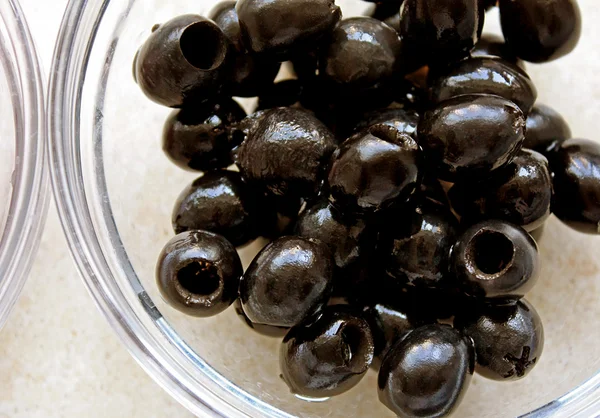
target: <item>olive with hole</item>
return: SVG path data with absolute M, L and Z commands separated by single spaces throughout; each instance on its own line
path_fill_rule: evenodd
M 235 146 L 231 139 L 231 127 L 243 119 L 246 115 L 243 109 L 232 99 L 223 99 L 216 103 L 201 104 L 173 111 L 164 124 L 162 139 L 162 149 L 170 160 L 179 167 L 190 170 L 205 171 L 213 169 L 224 168 L 232 164 L 231 150 Z
M 285 337 L 280 348 L 279 361 L 283 379 L 294 394 L 310 398 L 324 398 L 340 394 L 354 387 L 368 371 L 374 356 L 374 346 L 372 334 L 369 325 L 360 312 L 356 312 L 346 306 L 335 305 L 327 308 L 315 319 L 311 319 L 292 328 Z
M 448 325 L 430 324 L 416 329 L 394 345 L 383 360 L 378 376 L 378 390 L 379 400 L 388 408 L 399 417 L 443 417 L 449 415 L 458 407 L 469 385 L 475 366 L 475 355 L 472 343 L 469 339 Z
M 500 381 L 513 381 L 525 377 L 539 361 L 544 346 L 544 333 L 542 323 L 538 313 L 531 304 L 523 298 L 514 305 L 503 306 L 493 305 L 482 305 L 477 309 L 463 312 L 455 318 L 454 326 L 474 342 L 476 354 L 476 372 L 487 378 Z
M 248 319 L 254 323 L 282 327 L 291 327 L 322 310 L 326 305 L 331 295 L 333 283 L 333 261 L 328 247 L 320 241 L 292 236 L 284 236 L 272 242 L 260 251 L 247 269 L 241 281 L 239 291 L 242 308 Z
M 577 46 L 581 33 L 581 14 L 576 0 L 499 0 L 500 14 L 502 31 L 507 42 L 515 52 L 518 57 L 526 61 L 537 63 L 548 62 L 562 57 L 568 54 Z
M 160 254 L 156 270 L 156 275 L 158 287 L 165 301 L 175 309 L 192 316 L 205 317 L 216 315 L 224 310 L 233 303 L 238 296 L 238 289 L 243 270 L 241 262 L 235 248 L 223 236 L 206 231 L 194 230 L 178 234 L 167 243 Z
M 418 126 L 417 136 L 430 166 L 439 179 L 452 182 L 465 178 L 488 176 L 494 171 L 509 164 L 517 155 L 522 146 L 525 130 L 525 119 L 522 112 L 517 105 L 501 97 L 489 95 L 464 95 L 442 102 L 424 114 Z
M 306 49 L 313 49 L 318 42 L 332 31 L 341 17 L 341 9 L 335 5 L 334 0 L 238 0 L 236 6 L 243 39 L 245 47 L 251 52 L 269 55 L 281 61 L 285 61 Z
M 527 116 L 525 140 L 523 146 L 527 148 L 535 150 L 547 156 L 557 149 L 563 142 L 572 137 L 571 131 L 569 126 L 565 119 L 555 110 L 548 106 L 541 104 L 536 104 Z
M 153 101 L 168 107 L 178 107 L 208 100 L 217 96 L 227 84 L 232 70 L 232 50 L 230 42 L 222 31 L 214 22 L 198 15 L 189 14 L 176 17 L 158 27 L 148 38 L 140 49 L 136 61 L 136 80 L 143 93 Z
M 580 232 L 591 234 L 600 234 L 600 143 L 585 139 L 571 139 L 562 143 L 558 150 L 550 156 L 551 167 L 554 174 L 554 181 L 555 198 L 553 204 L 553 212 L 563 223 Z
M 530 112 L 537 98 L 537 90 L 529 76 L 520 68 L 515 65 L 496 57 L 475 57 L 460 62 L 437 74 L 431 86 L 431 98 L 434 103 L 439 103 L 457 96 L 473 94 L 488 94 L 500 96 L 518 105 L 525 116 Z
M 422 151 L 414 139 L 408 135 L 399 132 L 389 125 L 376 124 L 346 140 L 333 155 L 328 176 L 328 185 L 332 202 L 344 211 L 366 214 L 378 211 L 396 203 L 403 203 L 412 196 L 421 183 Z
M 235 7 L 237 1 L 231 0 L 226 0 L 217 4 L 208 15 L 222 30 L 232 44 L 235 50 L 234 57 L 234 67 L 232 73 L 232 79 L 228 89 L 229 93 L 234 96 L 245 97 L 253 97 L 258 95 L 262 89 L 271 84 L 274 80 L 280 68 L 280 63 L 275 60 L 248 53 L 243 43 L 239 21 Z
M 526 149 L 522 149 L 513 161 L 507 166 L 495 172 L 489 177 L 480 181 L 474 180 L 455 183 L 448 193 L 453 207 L 461 217 L 462 222 L 472 223 L 484 219 L 495 219 L 504 220 L 522 227 L 529 232 L 541 227 L 550 215 L 553 192 L 552 178 L 547 159 L 538 152 Z
M 257 195 L 255 190 L 245 182 L 239 173 L 225 170 L 218 170 L 207 173 L 193 182 L 181 192 L 174 206 L 172 217 L 172 223 L 175 234 L 190 230 L 202 229 L 223 235 L 235 246 L 240 246 L 256 238 L 258 233 L 256 224 L 257 216 Z
M 532 237 L 523 229 L 507 222 L 496 220 L 488 220 L 477 223 L 466 229 L 458 239 L 452 250 L 451 259 L 451 270 L 457 286 L 467 295 L 479 298 L 486 298 L 501 303 L 510 304 L 523 297 L 536 283 L 538 276 L 540 265 L 537 245 Z

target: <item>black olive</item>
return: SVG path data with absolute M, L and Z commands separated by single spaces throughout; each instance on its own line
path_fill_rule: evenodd
M 376 3 L 375 8 L 370 16 L 378 20 L 384 21 L 394 15 L 399 13 L 400 8 L 404 0 L 384 0 L 384 1 L 373 2 Z
M 284 327 L 279 327 L 261 324 L 256 324 L 249 320 L 243 310 L 240 300 L 236 299 L 234 303 L 234 308 L 236 313 L 241 320 L 250 328 L 256 332 L 262 335 L 270 337 L 278 338 L 282 338 L 286 335 L 290 328 Z
M 590 234 L 600 234 L 600 144 L 594 141 L 583 139 L 571 139 L 564 142 L 551 157 L 551 167 L 554 174 L 554 183 L 555 197 L 552 209 L 556 216 L 563 222 L 577 231 Z
M 319 241 L 298 237 L 286 236 L 271 242 L 256 256 L 246 271 L 240 283 L 240 297 L 244 313 L 252 323 L 284 327 L 291 327 L 318 312 L 326 305 L 332 290 L 333 264 L 328 247 Z
M 255 238 L 258 234 L 256 226 L 257 194 L 243 180 L 239 173 L 225 170 L 220 170 L 207 173 L 193 182 L 181 192 L 175 204 L 172 216 L 172 223 L 176 234 L 189 230 L 203 229 L 223 235 L 235 246 L 240 246 Z
M 482 35 L 479 41 L 471 52 L 471 57 L 482 57 L 491 56 L 498 57 L 506 61 L 516 65 L 522 68 L 525 67 L 523 63 L 505 42 L 501 36 L 486 33 Z
M 221 312 L 234 302 L 238 295 L 238 288 L 243 271 L 242 265 L 236 250 L 223 236 L 206 231 L 194 230 L 178 234 L 167 243 L 160 254 L 156 270 L 157 283 L 162 296 L 172 307 L 189 315 L 203 317 L 215 315 Z
M 315 43 L 330 33 L 341 18 L 341 9 L 335 5 L 334 0 L 238 0 L 236 7 L 244 43 L 251 52 L 273 55 L 281 61 L 287 60 L 297 52 L 307 47 L 314 48 Z
M 576 0 L 499 0 L 502 30 L 506 40 L 518 57 L 526 61 L 538 63 L 551 61 L 559 58 L 571 52 L 578 43 L 581 32 L 581 15 Z
M 433 324 L 417 328 L 393 346 L 384 359 L 378 375 L 378 388 L 379 400 L 399 417 L 442 417 L 451 414 L 459 404 L 469 385 L 475 365 L 475 355 L 471 341 L 449 326 L 438 324 Z
M 448 68 L 448 70 L 436 78 L 431 87 L 432 102 L 438 103 L 457 96 L 473 94 L 488 94 L 500 96 L 517 104 L 521 109 L 524 115 L 528 114 L 533 106 L 537 97 L 537 90 L 528 75 L 519 67 L 499 58 L 491 57 L 474 57 L 460 62 Z
M 254 129 L 250 130 L 247 137 L 240 146 L 237 155 L 237 164 L 246 179 L 258 183 L 276 195 L 291 195 L 303 197 L 313 196 L 319 191 L 328 161 L 335 148 L 335 139 L 327 127 L 308 111 L 290 108 L 276 108 L 268 111 L 255 123 Z
M 404 0 L 400 10 L 400 33 L 405 47 L 412 54 L 422 56 L 422 64 L 433 64 L 451 62 L 466 57 L 478 41 L 482 31 L 484 16 L 484 9 L 478 0 L 433 1 L 429 0 Z
M 320 60 L 320 74 L 333 85 L 335 94 L 349 98 L 357 95 L 384 94 L 388 93 L 396 71 L 399 67 L 402 48 L 401 42 L 397 32 L 380 21 L 369 17 L 355 17 L 342 20 L 332 33 L 330 42 L 323 50 L 323 56 Z
M 397 107 L 368 112 L 363 116 L 354 129 L 357 132 L 363 131 L 371 126 L 378 124 L 388 125 L 394 128 L 400 133 L 404 133 L 416 137 L 416 132 L 419 121 L 419 115 L 416 111 L 409 108 L 401 107 Z
M 266 238 L 275 239 L 285 235 L 292 235 L 300 211 L 304 202 L 302 199 L 292 196 L 277 196 L 270 193 L 265 193 L 259 204 L 260 210 L 258 214 L 260 221 L 260 235 Z
M 542 155 L 532 150 L 522 149 L 513 161 L 507 166 L 494 172 L 492 176 L 481 181 L 474 180 L 457 183 L 450 189 L 449 194 L 453 207 L 462 218 L 462 222 L 472 223 L 484 219 L 498 219 L 507 221 L 520 226 L 529 232 L 538 228 L 549 218 L 553 193 L 552 178 L 548 165 L 548 160 Z
M 296 79 L 289 79 L 274 83 L 260 92 L 257 109 L 260 110 L 270 109 L 278 107 L 291 107 L 300 102 L 303 90 L 303 87 L 300 81 Z
M 354 387 L 367 372 L 373 359 L 374 351 L 373 338 L 368 323 L 360 314 L 344 306 L 337 305 L 325 309 L 318 319 L 308 321 L 292 328 L 284 339 L 280 349 L 280 363 L 282 377 L 294 394 L 312 398 L 322 398 L 340 394 Z
M 428 199 L 424 199 L 413 208 L 398 211 L 397 217 L 391 218 L 393 222 L 387 222 L 387 226 L 381 230 L 378 250 L 386 273 L 403 284 L 420 287 L 439 287 L 447 277 L 449 269 L 449 256 L 451 247 L 455 244 L 458 225 L 457 220 L 448 207 L 433 202 Z
M 337 268 L 343 270 L 356 263 L 363 253 L 363 247 L 367 245 L 373 246 L 375 242 L 363 220 L 343 216 L 341 212 L 326 199 L 321 199 L 301 213 L 296 224 L 294 232 L 298 235 L 307 238 L 317 239 L 328 245 Z
M 459 238 L 452 250 L 451 259 L 451 269 L 457 284 L 467 295 L 482 298 L 494 299 L 499 303 L 511 303 L 525 295 L 534 285 L 537 280 L 540 266 L 537 245 L 531 236 L 523 229 L 515 225 L 503 221 L 493 220 L 488 220 L 476 224 L 468 228 Z
M 181 168 L 202 171 L 227 167 L 232 163 L 231 150 L 234 145 L 230 139 L 231 126 L 242 120 L 246 115 L 243 109 L 232 99 L 225 99 L 216 104 L 209 103 L 173 111 L 165 123 L 163 131 L 162 144 L 163 150 L 169 159 Z
M 328 177 L 328 182 L 332 200 L 337 205 L 345 210 L 361 213 L 368 213 L 378 211 L 394 203 L 406 201 L 419 186 L 421 179 L 419 172 L 422 162 L 421 150 L 413 138 L 387 125 L 379 124 L 373 125 L 364 132 L 355 135 L 344 142 L 334 154 Z
M 516 380 L 524 377 L 537 364 L 542 353 L 544 342 L 544 333 L 541 319 L 533 306 L 523 298 L 515 305 L 504 306 L 488 305 L 482 305 L 479 309 L 457 316 L 454 323 L 456 328 L 472 339 L 475 345 L 476 355 L 476 372 L 484 377 L 495 380 Z
M 453 181 L 470 176 L 485 176 L 511 162 L 520 150 L 524 140 L 525 122 L 522 111 L 513 103 L 498 96 L 486 95 L 468 95 L 456 97 L 441 103 L 431 110 L 425 113 L 418 127 L 418 141 L 423 148 L 429 164 L 440 179 Z
M 526 128 L 525 141 L 523 147 L 533 149 L 547 156 L 551 152 L 560 146 L 561 143 L 572 137 L 570 127 L 564 118 L 556 111 L 548 106 L 541 104 L 536 104 L 528 115 L 526 122 Z
M 235 48 L 235 63 L 232 75 L 233 78 L 228 90 L 233 96 L 248 97 L 252 97 L 257 96 L 262 89 L 273 82 L 279 71 L 280 67 L 280 63 L 272 59 L 251 54 L 246 52 L 243 42 L 237 13 L 235 9 L 236 1 L 232 0 L 226 0 L 217 4 L 211 11 L 208 16 L 211 19 L 219 26 Z
M 397 32 L 401 31 L 400 30 L 400 13 L 398 12 L 385 19 L 384 22 L 386 24 L 396 31 Z
M 232 48 L 230 42 L 220 28 L 213 22 L 201 16 L 189 14 L 177 17 L 163 24 L 149 36 L 140 50 L 136 63 L 137 83 L 148 98 L 160 104 L 171 107 L 180 107 L 185 104 L 201 102 L 217 96 L 228 80 L 232 69 Z

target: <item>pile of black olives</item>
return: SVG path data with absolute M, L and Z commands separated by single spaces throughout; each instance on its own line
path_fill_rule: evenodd
M 333 0 L 225 0 L 206 17 L 189 13 L 157 26 L 135 56 L 134 77 L 143 92 L 156 103 L 176 108 L 164 126 L 163 150 L 179 167 L 203 173 L 183 190 L 173 209 L 172 224 L 176 235 L 163 249 L 156 271 L 159 290 L 170 305 L 186 314 L 203 317 L 214 315 L 233 305 L 244 322 L 258 333 L 283 339 L 280 352 L 281 377 L 295 395 L 323 399 L 349 390 L 372 368 L 378 370 L 379 399 L 396 414 L 405 417 L 441 417 L 455 410 L 475 371 L 491 379 L 505 381 L 523 378 L 539 362 L 544 342 L 542 323 L 534 307 L 522 297 L 534 286 L 541 266 L 536 242 L 550 214 L 582 233 L 600 234 L 600 143 L 572 137 L 566 121 L 554 109 L 536 103 L 537 91 L 523 63 L 555 60 L 573 50 L 580 36 L 580 13 L 575 0 L 381 0 L 371 17 L 344 18 Z M 271 239 L 244 272 L 236 248 L 263 236 Z M 499 6 L 504 39 L 482 34 L 486 9 Z M 259 97 L 257 110 L 248 116 L 232 97 Z M 293 68 L 295 78 L 274 82 L 282 64 Z

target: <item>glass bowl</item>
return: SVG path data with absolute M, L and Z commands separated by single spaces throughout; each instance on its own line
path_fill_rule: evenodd
M 0 328 L 4 324 L 23 286 L 38 247 L 46 217 L 50 191 L 46 172 L 44 107 L 43 82 L 35 46 L 30 34 L 23 12 L 16 0 L 0 0 L 0 277 Z
M 52 179 L 59 212 L 75 260 L 93 299 L 134 357 L 155 380 L 195 414 L 207 416 L 250 417 L 383 417 L 392 415 L 377 401 L 375 373 L 370 372 L 354 390 L 325 402 L 306 402 L 294 397 L 279 378 L 277 354 L 278 341 L 255 334 L 238 319 L 232 308 L 217 317 L 202 319 L 187 317 L 166 305 L 155 286 L 154 269 L 159 251 L 172 235 L 170 213 L 177 194 L 196 176 L 173 166 L 161 152 L 160 141 L 163 123 L 170 111 L 147 100 L 132 79 L 132 59 L 155 23 L 163 22 L 178 14 L 206 12 L 214 3 L 210 1 L 158 0 L 74 0 L 69 3 L 60 32 L 52 68 L 49 95 Z M 546 348 L 539 364 L 526 379 L 512 383 L 497 383 L 476 376 L 456 416 L 588 416 L 600 414 L 600 355 L 600 327 L 596 321 L 600 314 L 600 239 L 575 233 L 552 217 L 540 245 L 544 264 L 541 280 L 528 299 L 536 306 L 546 326 Z M 600 70 L 599 48 L 600 36 L 600 11 L 595 0 L 580 0 L 585 19 L 582 40 L 575 54 L 544 66 L 528 66 L 540 92 L 540 101 L 554 106 L 570 121 L 575 135 L 597 139 L 597 113 L 600 90 L 594 83 Z M 345 16 L 360 14 L 369 4 L 358 1 L 341 0 Z M 488 15 L 486 30 L 498 31 L 497 11 Z M 257 246 L 252 245 L 241 252 L 246 266 Z

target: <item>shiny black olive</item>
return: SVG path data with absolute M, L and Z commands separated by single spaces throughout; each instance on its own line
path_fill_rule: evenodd
M 162 145 L 163 150 L 169 159 L 181 168 L 202 171 L 206 171 L 217 168 L 224 168 L 232 163 L 231 152 L 233 145 L 230 139 L 230 129 L 232 125 L 242 120 L 246 115 L 243 109 L 232 99 L 225 99 L 216 104 L 209 103 L 173 111 L 165 123 L 163 130 Z
M 193 182 L 181 192 L 175 204 L 172 216 L 172 223 L 176 234 L 189 230 L 202 229 L 223 235 L 235 246 L 243 245 L 257 236 L 256 224 L 257 195 L 243 180 L 239 173 L 225 170 L 220 170 L 207 173 Z
M 571 131 L 569 126 L 565 119 L 556 111 L 548 106 L 541 104 L 536 104 L 528 115 L 526 122 L 526 128 L 525 141 L 523 145 L 526 148 L 533 149 L 547 156 L 552 151 L 556 149 L 563 142 L 572 137 Z
M 280 63 L 272 59 L 247 53 L 243 43 L 238 17 L 235 9 L 236 1 L 232 0 L 226 0 L 217 4 L 211 11 L 208 16 L 211 19 L 218 25 L 231 42 L 235 49 L 235 62 L 232 74 L 233 79 L 229 87 L 228 92 L 234 96 L 247 97 L 253 97 L 258 95 L 261 90 L 271 84 L 274 80 L 280 68 Z
M 484 219 L 495 219 L 504 220 L 520 226 L 528 231 L 532 231 L 540 227 L 550 215 L 551 205 L 553 194 L 552 177 L 548 165 L 548 160 L 542 155 L 532 150 L 522 149 L 511 164 L 501 169 L 495 171 L 493 175 L 481 181 L 474 180 L 457 183 L 450 189 L 449 196 L 454 208 L 461 217 L 463 222 L 471 223 Z
M 416 138 L 416 132 L 419 121 L 419 115 L 416 111 L 409 108 L 401 107 L 396 108 L 382 109 L 375 111 L 368 112 L 363 116 L 354 129 L 357 132 L 363 131 L 371 126 L 378 124 L 382 124 L 390 126 L 397 130 L 398 132 L 410 135 Z
M 431 95 L 433 103 L 438 103 L 457 96 L 473 94 L 486 94 L 497 95 L 513 102 L 519 106 L 525 116 L 529 113 L 534 104 L 537 97 L 537 90 L 528 75 L 519 67 L 499 58 L 491 57 L 474 57 L 460 62 L 448 68 L 448 70 L 437 77 L 431 87 Z
M 538 63 L 551 61 L 559 58 L 571 52 L 578 43 L 581 32 L 581 15 L 576 0 L 500 0 L 499 2 L 502 30 L 507 42 L 520 59 L 527 61 Z
M 300 102 L 303 90 L 303 87 L 300 81 L 296 79 L 289 79 L 274 83 L 260 92 L 257 109 L 260 110 L 270 109 L 278 107 L 292 107 Z
M 553 213 L 563 222 L 577 231 L 590 234 L 600 234 L 600 144 L 594 141 L 583 139 L 571 139 L 564 142 L 551 157 L 551 167 L 554 174 L 554 181 L 555 199 L 553 203 Z
M 338 305 L 326 308 L 318 318 L 293 327 L 285 337 L 280 349 L 280 365 L 283 379 L 289 387 L 292 393 L 311 398 L 322 398 L 340 394 L 354 387 L 367 372 L 373 359 L 374 351 L 373 339 L 369 325 L 359 312 L 355 312 L 347 307 Z
M 472 342 L 448 325 L 434 324 L 417 328 L 392 347 L 383 361 L 378 376 L 378 388 L 379 400 L 399 417 L 442 417 L 451 414 L 459 404 L 469 385 L 475 365 L 475 356 Z
M 384 20 L 384 23 L 391 27 L 393 29 L 397 32 L 401 31 L 400 30 L 400 16 L 399 12 L 398 12 L 389 17 Z
M 203 317 L 215 315 L 221 312 L 231 305 L 238 296 L 238 288 L 243 271 L 242 265 L 236 250 L 223 236 L 206 231 L 192 230 L 177 235 L 166 244 L 160 255 L 156 270 L 157 283 L 161 294 L 167 303 L 176 309 L 189 315 Z
M 448 274 L 450 249 L 455 244 L 458 225 L 458 221 L 448 207 L 433 202 L 428 199 L 423 199 L 416 207 L 399 211 L 395 222 L 389 222 L 387 227 L 381 231 L 378 249 L 386 273 L 403 284 L 420 287 L 439 287 Z
M 370 127 L 365 131 L 357 134 L 345 141 L 334 154 L 328 177 L 328 183 L 332 201 L 342 209 L 359 213 L 373 213 L 394 203 L 406 201 L 419 186 L 421 179 L 419 170 L 423 163 L 420 148 L 412 137 L 399 132 L 394 128 L 387 125 L 377 124 Z
M 256 324 L 249 320 L 243 310 L 240 300 L 236 299 L 234 303 L 234 308 L 236 313 L 241 320 L 250 328 L 256 332 L 262 335 L 270 337 L 278 338 L 282 338 L 286 335 L 290 328 L 284 327 L 277 327 L 268 325 L 260 324 Z
M 281 0 L 238 0 L 236 7 L 244 43 L 251 52 L 273 55 L 281 61 L 287 60 L 297 52 L 307 47 L 314 48 L 315 43 L 330 33 L 341 18 L 341 9 L 335 5 L 334 0 L 297 0 L 293 1 Z
M 344 217 L 341 212 L 326 199 L 321 199 L 301 213 L 296 224 L 294 231 L 296 235 L 308 238 L 318 239 L 329 247 L 337 268 L 342 270 L 356 263 L 363 253 L 365 245 L 374 245 L 374 241 L 364 221 L 360 219 L 356 219 L 349 217 Z
M 499 303 L 510 303 L 524 296 L 534 285 L 537 280 L 539 271 L 539 258 L 537 246 L 532 237 L 523 229 L 515 225 L 503 221 L 493 220 L 488 220 L 476 224 L 468 228 L 459 238 L 452 250 L 451 259 L 451 270 L 458 286 L 468 295 L 476 297 L 482 297 L 495 300 Z
M 314 196 L 320 188 L 327 163 L 335 148 L 335 139 L 327 127 L 308 111 L 290 108 L 276 108 L 268 111 L 259 119 L 239 148 L 236 163 L 246 179 L 259 184 L 276 195 L 291 195 L 305 197 Z
M 390 349 L 397 341 L 401 340 L 413 330 L 427 323 L 411 311 L 400 308 L 397 304 L 379 303 L 373 303 L 364 308 L 365 317 L 371 326 L 374 342 L 374 357 L 372 365 L 377 371 L 380 367 L 381 363 Z
M 323 50 L 323 55 L 320 60 L 320 75 L 331 84 L 335 95 L 349 98 L 357 95 L 388 94 L 395 74 L 399 67 L 402 48 L 400 39 L 396 31 L 380 21 L 369 17 L 354 17 L 342 20 L 332 33 L 329 43 Z
M 422 57 L 422 64 L 434 64 L 451 62 L 466 57 L 478 41 L 482 31 L 484 16 L 484 9 L 481 5 L 479 0 L 456 0 L 451 2 L 436 0 L 404 0 L 400 10 L 400 32 L 404 45 L 411 53 Z
M 513 103 L 498 96 L 486 95 L 467 95 L 457 97 L 443 102 L 424 114 L 418 126 L 418 140 L 424 151 L 429 165 L 440 179 L 453 181 L 470 176 L 485 176 L 511 162 L 520 150 L 524 139 L 525 121 L 522 111 Z
M 319 241 L 286 235 L 272 242 L 259 252 L 246 271 L 240 283 L 240 297 L 244 313 L 252 323 L 284 327 L 291 327 L 319 311 L 326 305 L 332 290 L 333 264 L 328 247 Z
M 227 82 L 232 71 L 232 48 L 230 42 L 220 28 L 213 22 L 201 16 L 189 14 L 177 17 L 163 24 L 149 36 L 140 50 L 136 63 L 136 81 L 146 96 L 157 103 L 171 107 L 180 107 L 185 104 L 205 101 L 216 96 Z
M 541 319 L 532 305 L 523 298 L 515 305 L 504 306 L 488 305 L 482 305 L 479 309 L 459 315 L 455 319 L 454 326 L 474 341 L 476 353 L 476 372 L 487 378 L 500 381 L 517 380 L 527 375 L 539 361 L 544 346 L 544 333 Z
M 494 34 L 489 34 L 487 33 L 482 35 L 479 41 L 471 52 L 471 57 L 480 57 L 495 56 L 523 68 L 524 65 L 506 43 L 502 37 Z

